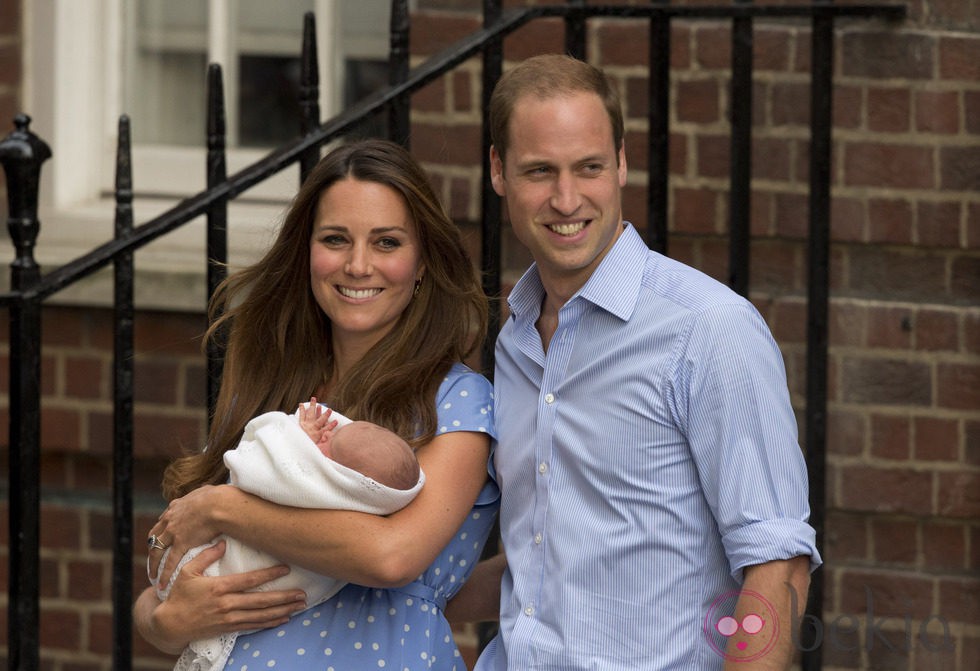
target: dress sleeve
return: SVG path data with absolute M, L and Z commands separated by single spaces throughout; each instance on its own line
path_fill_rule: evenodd
M 486 433 L 495 438 L 493 391 L 490 382 L 483 376 L 461 365 L 456 365 L 450 372 L 441 385 L 436 397 L 438 423 L 436 429 L 436 435 L 457 431 L 468 431 Z

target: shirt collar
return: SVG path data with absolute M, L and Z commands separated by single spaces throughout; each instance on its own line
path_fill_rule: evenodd
M 569 304 L 579 296 L 625 321 L 629 319 L 636 306 L 649 250 L 638 233 L 628 222 L 624 222 L 624 230 L 588 280 L 570 299 Z M 510 293 L 508 303 L 512 313 L 516 316 L 537 319 L 544 294 L 536 262 L 524 274 Z

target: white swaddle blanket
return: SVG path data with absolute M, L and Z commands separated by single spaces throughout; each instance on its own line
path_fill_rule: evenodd
M 230 472 L 230 484 L 275 503 L 295 507 L 350 510 L 380 515 L 390 514 L 404 507 L 417 495 L 424 483 L 424 473 L 410 490 L 399 490 L 388 487 L 326 457 L 298 424 L 297 417 L 280 412 L 268 412 L 249 421 L 238 447 L 225 453 L 224 461 Z M 210 576 L 234 574 L 275 565 L 282 562 L 223 534 L 212 543 L 193 548 L 185 554 L 165 589 L 157 588 L 158 597 L 165 599 L 181 568 L 206 548 L 223 539 L 227 544 L 225 554 L 203 572 Z M 301 589 L 306 593 L 308 607 L 327 600 L 343 587 L 344 582 L 292 565 L 290 573 L 257 588 L 263 591 Z M 174 671 L 222 669 L 237 639 L 237 632 L 192 642 L 178 660 Z M 352 421 L 335 411 L 330 417 L 343 425 Z M 160 565 L 165 563 L 167 550 Z

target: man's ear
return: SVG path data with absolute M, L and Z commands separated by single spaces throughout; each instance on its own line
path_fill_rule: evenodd
M 494 146 L 490 147 L 490 172 L 491 182 L 495 192 L 501 197 L 505 195 L 505 188 L 503 172 L 504 168 L 502 159 Z
M 621 146 L 618 153 L 618 176 L 620 189 L 621 188 L 625 187 L 627 182 L 627 167 L 625 149 L 625 140 Z

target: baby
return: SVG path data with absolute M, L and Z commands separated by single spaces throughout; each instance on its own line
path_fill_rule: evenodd
M 406 441 L 393 432 L 379 425 L 364 421 L 354 421 L 342 424 L 336 419 L 332 419 L 333 411 L 318 404 L 316 398 L 312 397 L 309 403 L 300 404 L 297 415 L 300 426 L 325 456 L 386 486 L 400 490 L 410 489 L 418 482 L 420 469 L 414 452 Z
M 424 483 L 424 475 L 410 446 L 393 432 L 370 422 L 354 421 L 321 406 L 312 397 L 310 402 L 301 404 L 296 413 L 269 412 L 252 419 L 246 426 L 238 446 L 223 457 L 230 474 L 230 484 L 275 503 L 297 507 L 352 510 L 379 515 L 391 514 L 405 506 L 417 495 Z M 345 582 L 292 565 L 290 573 L 257 588 L 262 591 L 300 589 L 307 593 L 307 605 L 312 606 L 328 599 L 343 587 Z M 177 661 L 175 671 L 222 669 L 237 639 L 237 632 L 191 642 Z M 277 559 L 222 534 L 226 544 L 226 553 L 203 572 L 210 576 L 240 573 L 281 563 Z M 150 577 L 160 599 L 166 599 L 181 568 L 210 544 L 193 548 L 184 554 L 166 587 L 159 584 L 160 571 L 170 551 L 165 551 L 155 576 Z

